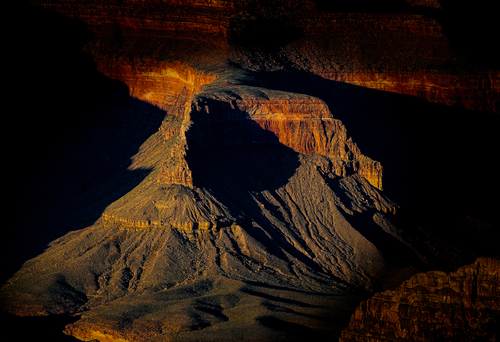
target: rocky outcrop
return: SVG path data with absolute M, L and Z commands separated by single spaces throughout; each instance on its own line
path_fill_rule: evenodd
M 181 123 L 180 127 L 169 123 L 174 119 L 167 117 L 160 128 L 165 140 L 175 136 L 175 142 L 170 151 L 170 157 L 165 159 L 161 172 L 158 177 L 159 181 L 168 184 L 178 184 L 193 188 L 191 171 L 185 158 L 187 149 L 185 133 L 190 123 L 190 114 L 192 97 L 199 92 L 201 87 L 214 81 L 216 76 L 207 74 L 180 63 L 168 63 L 147 59 L 137 59 L 131 60 L 124 58 L 112 59 L 101 57 L 98 63 L 100 70 L 107 76 L 121 81 L 128 85 L 131 96 L 152 104 L 164 110 L 170 115 L 177 117 Z
M 175 143 L 164 163 L 158 179 L 165 184 L 178 184 L 193 187 L 192 171 L 186 159 L 189 148 L 193 154 L 198 150 L 214 150 L 222 147 L 258 144 L 280 143 L 300 153 L 309 154 L 315 153 L 331 157 L 334 174 L 342 177 L 355 173 L 362 175 L 375 187 L 382 189 L 382 165 L 363 155 L 348 136 L 345 128 L 340 121 L 335 119 L 324 102 L 320 99 L 305 95 L 267 90 L 243 85 L 224 88 L 224 81 L 219 81 L 223 86 L 211 85 L 219 90 L 197 97 L 203 86 L 214 82 L 216 76 L 198 71 L 180 63 L 163 63 L 145 59 L 135 60 L 100 58 L 98 64 L 105 75 L 127 83 L 132 96 L 155 105 L 181 120 L 181 126 L 168 124 L 165 120 L 160 128 L 166 140 L 177 135 Z
M 130 95 L 134 97 L 154 105 L 164 110 L 169 114 L 184 120 L 186 110 L 190 110 L 189 105 L 194 94 L 198 92 L 203 85 L 211 83 L 216 79 L 216 75 L 211 75 L 195 69 L 185 64 L 177 62 L 169 63 L 147 58 L 135 58 L 117 57 L 113 58 L 103 57 L 96 58 L 97 69 L 109 78 L 116 79 L 124 83 L 129 87 Z
M 447 274 L 443 272 L 432 272 L 418 274 L 405 282 L 395 290 L 380 293 L 360 305 L 352 317 L 349 327 L 343 331 L 340 341 L 435 341 L 439 340 L 456 341 L 471 341 L 496 339 L 499 335 L 498 326 L 500 315 L 500 258 L 479 258 L 474 264 L 462 267 L 456 272 Z
M 362 175 L 375 187 L 382 189 L 382 166 L 361 153 L 356 145 L 348 135 L 344 125 L 333 117 L 326 104 L 321 99 L 299 94 L 273 91 L 250 87 L 231 88 L 230 96 L 224 92 L 204 95 L 197 98 L 190 115 L 194 125 L 187 133 L 188 143 L 192 151 L 212 151 L 222 148 L 241 146 L 255 146 L 261 144 L 282 144 L 299 153 L 306 154 L 318 154 L 330 157 L 330 171 L 341 178 L 356 173 Z
M 172 148 L 171 153 L 169 158 L 167 158 L 163 164 L 160 174 L 158 178 L 159 181 L 168 184 L 179 184 L 191 188 L 193 187 L 193 181 L 192 172 L 186 160 L 186 154 L 187 146 L 185 140 L 185 138 L 181 136 L 175 146 Z
M 195 153 L 201 150 L 215 150 L 222 147 L 280 143 L 300 153 L 325 155 L 331 159 L 333 173 L 342 177 L 355 173 L 362 175 L 375 187 L 382 189 L 382 165 L 363 155 L 348 136 L 345 128 L 340 121 L 335 119 L 325 103 L 321 100 L 310 96 L 241 85 L 235 85 L 225 89 L 223 80 L 210 87 L 218 90 L 210 90 L 199 97 L 202 86 L 214 82 L 216 76 L 208 75 L 180 63 L 168 64 L 145 60 L 138 60 L 129 65 L 122 60 L 101 60 L 100 65 L 108 76 L 124 82 L 129 86 L 131 95 L 162 108 L 182 121 L 181 128 L 164 121 L 160 129 L 166 140 L 176 135 L 175 143 L 164 163 L 158 179 L 165 184 L 178 184 L 193 187 L 192 171 L 187 161 L 188 153 Z M 144 70 L 157 70 L 148 72 Z

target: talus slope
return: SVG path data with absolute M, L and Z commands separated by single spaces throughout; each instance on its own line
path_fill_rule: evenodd
M 381 288 L 386 277 L 390 277 L 412 263 L 413 254 L 384 230 L 391 226 L 385 215 L 395 211 L 396 205 L 379 191 L 382 175 L 380 165 L 362 154 L 349 137 L 343 124 L 334 118 L 323 101 L 310 96 L 243 85 L 225 88 L 214 83 L 193 93 L 185 103 L 182 120 L 168 114 L 157 132 L 147 140 L 132 159 L 130 170 L 150 169 L 148 176 L 127 194 L 110 205 L 93 226 L 69 234 L 53 242 L 46 252 L 28 262 L 2 289 L 2 300 L 8 310 L 19 315 L 40 315 L 81 312 L 82 318 L 66 330 L 78 338 L 106 340 L 159 340 L 166 337 L 196 338 L 199 329 L 220 339 L 232 338 L 234 324 L 260 327 L 259 338 L 289 334 L 274 327 L 284 318 L 274 312 L 288 312 L 285 322 L 293 322 L 302 333 L 313 329 L 322 336 L 334 336 L 340 332 L 336 323 L 320 323 L 341 308 L 354 303 L 336 296 L 347 294 L 349 298 Z M 357 216 L 364 216 L 380 231 L 379 241 L 358 228 Z M 385 242 L 390 241 L 405 250 L 401 263 L 395 264 Z M 239 317 L 247 302 L 250 307 L 248 317 L 241 322 Z M 296 320 L 310 310 L 317 313 L 304 320 Z M 280 287 L 285 298 L 270 294 Z M 304 305 L 300 298 L 310 292 Z

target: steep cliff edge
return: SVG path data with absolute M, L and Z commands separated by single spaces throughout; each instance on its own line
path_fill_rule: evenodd
M 394 291 L 387 291 L 376 295 L 359 306 L 351 319 L 349 327 L 343 331 L 340 341 L 344 342 L 351 341 L 469 341 L 496 340 L 500 334 L 498 327 L 500 315 L 500 260 L 496 258 L 479 258 L 474 264 L 462 267 L 456 272 L 447 274 L 443 272 L 431 272 L 416 275 L 405 282 Z
M 196 150 L 211 151 L 230 146 L 254 146 L 279 143 L 301 154 L 317 154 L 329 157 L 333 174 L 343 177 L 357 173 L 363 176 L 375 187 L 382 190 L 382 166 L 361 153 L 359 149 L 349 136 L 341 121 L 335 119 L 324 101 L 307 95 L 240 85 L 231 87 L 217 87 L 217 92 L 202 94 L 197 98 L 191 113 L 191 120 L 196 124 L 188 133 L 188 141 L 196 155 Z

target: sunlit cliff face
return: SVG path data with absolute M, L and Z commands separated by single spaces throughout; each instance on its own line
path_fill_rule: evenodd
M 72 314 L 79 319 L 64 328 L 66 333 L 82 340 L 119 341 L 208 340 L 336 340 L 342 335 L 346 342 L 370 333 L 374 321 L 382 339 L 409 338 L 406 329 L 405 304 L 415 313 L 422 307 L 443 305 L 442 314 L 458 317 L 437 295 L 428 304 L 426 291 L 458 292 L 449 296 L 457 306 L 467 298 L 463 312 L 483 315 L 470 298 L 480 298 L 481 274 L 491 286 L 497 259 L 486 258 L 449 275 L 445 273 L 497 251 L 493 204 L 477 201 L 497 189 L 494 172 L 485 167 L 496 153 L 494 134 L 498 122 L 500 75 L 497 69 L 476 66 L 450 42 L 449 23 L 441 17 L 445 2 L 417 0 L 329 5 L 316 1 L 253 1 L 179 0 L 69 1 L 35 0 L 39 6 L 85 24 L 88 39 L 81 48 L 93 77 L 83 78 L 88 89 L 98 89 L 95 99 L 86 93 L 74 102 L 87 103 L 76 116 L 56 147 L 39 159 L 42 171 L 32 179 L 50 181 L 43 209 L 50 212 L 25 224 L 28 232 L 58 225 L 60 229 L 48 249 L 25 264 L 0 290 L 2 309 L 19 316 Z M 430 321 L 417 313 L 407 328 L 418 330 Z M 54 94 L 70 84 L 55 84 L 43 94 Z M 453 281 L 462 281 L 468 292 L 464 297 Z M 401 285 L 358 306 L 375 293 Z M 447 325 L 447 317 L 441 326 L 454 333 L 462 328 Z M 391 334 L 390 324 L 398 325 L 397 336 Z M 417 272 L 440 270 L 411 278 Z
M 353 13 L 317 12 L 313 3 L 291 3 L 276 12 L 267 9 L 267 4 L 240 4 L 200 1 L 188 5 L 175 2 L 160 11 L 153 2 L 145 4 L 138 9 L 132 4 L 106 6 L 95 3 L 85 4 L 77 14 L 72 6 L 61 4 L 48 4 L 47 6 L 85 21 L 99 34 L 99 46 L 89 45 L 88 49 L 95 57 L 99 70 L 108 76 L 124 82 L 130 89 L 130 95 L 166 110 L 170 114 L 185 119 L 191 110 L 190 102 L 203 85 L 209 84 L 218 78 L 223 80 L 218 85 L 244 84 L 241 74 L 227 72 L 226 62 L 251 70 L 272 71 L 291 69 L 318 75 L 328 80 L 419 97 L 433 102 L 473 109 L 497 111 L 498 73 L 456 74 L 435 67 L 448 63 L 461 63 L 461 57 L 450 48 L 439 21 L 429 16 L 407 13 Z M 301 153 L 317 153 L 348 161 L 353 168 L 369 180 L 372 185 L 382 189 L 382 167 L 359 160 L 337 146 L 318 126 L 330 125 L 331 114 L 323 115 L 325 109 L 314 105 L 314 99 L 287 100 L 276 97 L 269 101 L 251 97 L 237 100 L 244 111 L 259 112 L 249 116 L 263 128 L 277 134 L 279 142 Z M 439 4 L 425 2 L 411 5 L 440 9 Z M 300 129 L 310 132 L 298 137 L 294 132 Z M 112 28 L 109 18 L 112 14 L 118 19 Z M 299 121 L 297 115 L 311 116 Z M 346 170 L 336 172 L 345 175 Z
M 449 43 L 450 30 L 436 13 L 440 7 L 436 2 L 412 3 L 401 7 L 394 1 L 378 10 L 360 2 L 358 7 L 335 9 L 304 1 L 291 2 L 281 7 L 268 8 L 267 2 L 213 2 L 197 1 L 188 3 L 171 1 L 160 8 L 154 1 L 138 5 L 131 1 L 119 5 L 94 2 L 76 5 L 64 2 L 41 2 L 45 7 L 84 21 L 96 35 L 95 44 L 88 44 L 87 49 L 95 58 L 100 71 L 124 80 L 131 89 L 146 96 L 151 91 L 141 83 L 149 73 L 163 75 L 177 61 L 199 69 L 221 70 L 227 61 L 250 70 L 276 71 L 290 68 L 315 74 L 328 79 L 380 90 L 416 96 L 433 102 L 498 112 L 498 71 L 486 70 L 474 72 L 464 66 L 465 60 Z M 156 104 L 164 102 L 151 94 L 150 101 Z M 166 60 L 170 66 L 163 66 Z
M 117 59 L 111 59 L 103 58 L 98 65 L 102 73 L 111 78 L 116 79 L 124 83 L 129 87 L 131 96 L 156 106 L 177 117 L 183 120 L 186 109 L 189 105 L 194 95 L 198 93 L 201 87 L 214 81 L 217 76 L 196 70 L 189 66 L 178 62 L 171 63 L 158 61 L 153 59 L 129 59 L 125 58 Z

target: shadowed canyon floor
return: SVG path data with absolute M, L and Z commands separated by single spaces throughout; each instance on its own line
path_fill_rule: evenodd
M 500 78 L 490 59 L 480 62 L 465 44 L 460 50 L 447 1 L 387 1 L 377 7 L 361 0 L 356 6 L 325 6 L 319 2 L 193 1 L 35 1 L 18 12 L 29 30 L 22 34 L 17 65 L 22 72 L 18 103 L 26 103 L 13 127 L 21 131 L 22 149 L 12 149 L 7 156 L 15 167 L 8 175 L 14 185 L 8 228 L 2 231 L 2 281 L 0 300 L 3 320 L 9 327 L 30 326 L 55 341 L 228 341 L 233 340 L 268 341 L 337 340 L 369 336 L 372 323 L 380 327 L 378 339 L 388 341 L 409 336 L 404 329 L 431 329 L 432 318 L 414 314 L 421 309 L 466 319 L 472 330 L 457 333 L 456 341 L 472 338 L 481 330 L 492 328 L 499 306 L 476 304 L 497 301 L 496 292 L 483 290 L 497 280 L 498 256 L 498 201 L 491 197 L 500 190 L 494 163 L 496 157 Z M 418 318 L 416 328 L 404 325 L 408 311 Z M 445 318 L 440 330 L 458 332 Z M 395 338 L 390 333 L 394 325 L 402 329 Z M 397 307 L 387 315 L 384 302 Z M 19 339 L 34 337 L 27 331 Z

